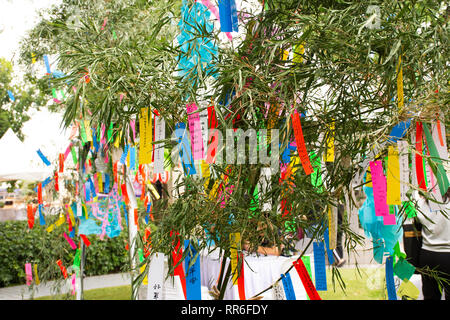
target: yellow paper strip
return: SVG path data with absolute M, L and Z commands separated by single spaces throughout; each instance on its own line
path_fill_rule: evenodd
M 152 122 L 151 111 L 149 115 L 149 108 L 142 108 L 139 120 L 140 131 L 139 154 L 139 164 L 150 164 L 152 161 Z
M 97 174 L 98 188 L 100 193 L 103 193 L 103 186 L 102 175 L 99 171 Z
M 142 282 L 143 285 L 148 285 L 148 277 L 146 274 Z M 142 274 L 144 271 L 145 273 L 146 265 L 145 263 L 144 265 L 140 267 L 140 273 Z
M 35 262 L 34 266 L 34 270 L 35 284 L 38 285 L 40 284 L 40 281 L 38 275 L 37 269 L 37 265 Z
M 397 70 L 398 74 L 397 75 L 397 92 L 398 108 L 400 112 L 403 109 L 404 103 L 403 83 L 403 78 L 402 65 L 401 56 L 399 56 L 399 60 Z
M 296 63 L 302 63 L 303 61 L 303 57 L 305 50 L 304 46 L 304 42 L 302 42 L 302 43 L 296 46 L 294 50 L 293 62 Z
M 336 207 L 328 206 L 328 221 L 329 241 L 329 246 L 330 250 L 332 250 L 336 248 L 337 240 L 337 209 Z
M 400 169 L 399 156 L 397 146 L 391 145 L 393 146 L 389 146 L 388 151 L 387 177 L 387 201 L 386 201 L 388 205 L 401 205 L 400 178 Z
M 84 120 L 85 132 L 86 132 L 87 140 L 87 141 L 91 141 L 91 142 L 93 141 L 91 127 L 90 129 L 90 124 L 88 120 Z
M 209 164 L 204 160 L 202 160 L 200 164 L 201 168 L 202 177 L 204 178 L 204 182 L 205 192 L 209 183 L 210 177 L 210 175 Z
M 335 133 L 335 127 L 334 120 L 330 125 L 326 126 L 330 129 L 329 130 L 327 138 L 327 150 L 325 158 L 326 163 L 327 162 L 334 162 L 335 156 L 335 148 L 334 144 L 335 138 L 334 139 Z
M 54 229 L 55 225 L 53 224 L 49 226 L 46 230 L 48 233 L 52 232 Z
M 237 271 L 238 263 L 238 259 L 237 261 L 238 255 L 238 250 L 240 250 L 240 241 L 241 243 L 240 233 L 234 233 L 230 234 L 230 256 L 231 262 L 230 260 L 231 265 L 231 269 L 233 276 L 233 285 L 237 284 L 238 274 L 238 269 Z
M 55 225 L 58 226 L 62 225 L 65 221 L 66 220 L 64 216 L 62 215 L 61 214 L 59 218 L 55 223 Z

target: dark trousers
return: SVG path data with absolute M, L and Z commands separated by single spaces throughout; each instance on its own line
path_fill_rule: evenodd
M 422 269 L 427 266 L 431 269 L 436 270 L 445 274 L 438 273 L 437 276 L 443 280 L 450 282 L 450 252 L 435 252 L 426 250 L 422 248 L 420 251 L 419 260 L 419 264 Z M 438 282 L 434 278 L 429 276 L 425 274 L 422 274 L 422 289 L 424 300 L 440 300 L 442 296 L 442 291 L 441 293 L 439 289 Z M 441 285 L 445 292 L 445 300 L 450 301 L 450 283 L 446 283 L 445 281 L 441 281 Z

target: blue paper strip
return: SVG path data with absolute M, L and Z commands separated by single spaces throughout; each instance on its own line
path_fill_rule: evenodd
M 47 185 L 52 181 L 52 177 L 47 177 L 42 183 L 42 188 L 43 188 Z M 34 189 L 35 193 L 36 191 L 37 193 L 38 189 L 36 186 Z
M 324 239 L 326 247 L 327 252 L 327 256 L 329 264 L 331 265 L 334 263 L 334 259 L 333 252 L 334 251 L 330 250 L 329 243 L 329 232 L 328 227 L 327 227 L 324 233 Z
M 129 146 L 127 145 L 126 144 L 123 152 L 119 161 L 121 164 L 125 164 L 128 152 Z
M 135 170 L 136 170 L 136 149 L 135 147 L 131 147 L 130 150 L 130 169 Z
M 411 119 L 406 120 L 408 121 L 401 122 L 397 124 L 397 125 L 393 127 L 389 135 L 388 141 L 394 143 L 396 143 L 398 139 L 401 139 L 406 133 L 411 123 Z
M 91 190 L 92 196 L 94 199 L 97 195 L 95 190 L 95 186 L 92 180 L 92 177 L 89 177 L 90 190 Z
M 39 204 L 38 206 L 39 216 L 40 225 L 46 225 L 46 224 L 43 213 L 43 204 Z
M 322 241 L 320 242 L 313 242 L 314 269 L 315 271 L 315 282 L 316 290 L 321 291 L 326 291 L 327 289 L 326 269 L 325 260 L 325 253 L 324 242 Z
M 50 166 L 51 163 L 50 162 L 43 154 L 39 148 L 37 151 L 37 152 L 39 156 L 42 160 L 44 163 L 45 164 L 48 166 Z
M 222 32 L 231 32 L 233 31 L 231 15 L 231 5 L 230 0 L 219 0 L 218 2 L 219 12 L 220 24 L 220 28 Z
M 105 172 L 104 187 L 104 193 L 108 194 L 110 191 L 110 179 L 109 174 L 106 174 Z
M 11 101 L 14 102 L 15 102 L 15 98 L 13 94 L 10 90 L 7 90 L 8 95 Z
M 185 240 L 184 243 L 186 255 L 185 263 L 186 277 L 186 300 L 201 300 L 201 282 L 200 265 L 200 261 L 199 256 L 197 256 L 195 262 L 189 267 L 197 252 L 193 246 L 191 245 L 189 240 Z
M 85 189 L 85 200 L 86 202 L 90 202 L 91 201 L 91 197 L 90 184 L 87 180 L 85 184 L 84 183 Z
M 296 300 L 296 298 L 290 275 L 289 273 L 285 273 L 287 274 L 282 274 L 281 277 L 283 285 L 286 298 L 286 300 Z
M 179 149 L 179 153 L 183 167 L 185 175 L 189 175 L 196 174 L 196 171 L 191 150 L 190 143 L 188 139 L 188 135 L 186 129 L 186 124 L 181 122 L 175 125 L 175 134 L 178 139 Z
M 385 276 L 386 280 L 386 284 L 388 296 L 388 300 L 397 300 L 394 278 L 393 267 L 393 260 L 392 256 L 391 256 L 386 259 L 385 268 L 386 274 Z
M 230 11 L 232 27 L 232 31 L 237 32 L 239 31 L 238 22 L 237 12 L 235 0 L 229 0 L 230 4 Z
M 49 63 L 47 55 L 43 55 L 43 57 L 46 68 L 48 74 L 51 74 L 50 64 Z

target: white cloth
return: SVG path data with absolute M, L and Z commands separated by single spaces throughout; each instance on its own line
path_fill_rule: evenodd
M 286 257 L 282 256 L 244 255 L 244 286 L 246 299 L 250 298 L 274 284 L 280 277 L 280 275 L 286 272 L 298 256 Z M 220 273 L 221 263 L 221 259 L 217 249 L 208 255 L 205 251 L 201 253 L 201 285 L 211 289 L 217 282 Z M 307 300 L 306 292 L 303 286 L 295 268 L 292 268 L 289 273 L 297 300 Z M 237 291 L 229 280 L 224 296 L 224 300 L 239 300 L 239 296 Z M 274 300 L 274 295 L 273 290 L 271 289 L 262 294 L 264 300 Z M 313 260 L 311 259 L 311 270 L 313 274 Z M 228 269 L 226 264 L 224 272 Z

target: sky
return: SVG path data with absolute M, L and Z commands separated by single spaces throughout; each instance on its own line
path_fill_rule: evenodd
M 20 41 L 26 34 L 38 21 L 38 10 L 48 8 L 52 5 L 61 3 L 61 0 L 0 0 L 0 56 L 12 62 L 14 70 L 16 74 L 20 73 L 16 61 Z M 31 119 L 24 124 L 22 131 L 25 137 L 24 143 L 31 148 L 36 150 L 41 149 L 46 156 L 51 160 L 56 159 L 59 153 L 63 153 L 69 143 L 67 132 L 60 128 L 61 119 L 61 114 L 50 113 L 43 107 L 41 112 L 31 111 Z

